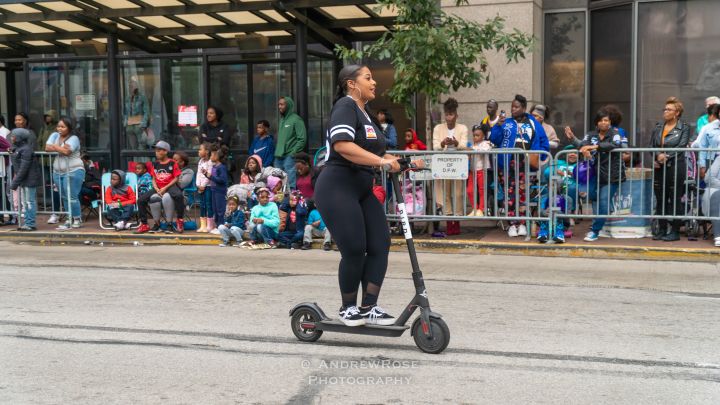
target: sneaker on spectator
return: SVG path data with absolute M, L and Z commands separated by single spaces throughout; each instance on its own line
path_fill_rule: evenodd
M 312 247 L 311 243 L 309 242 L 304 242 L 302 245 L 301 250 L 310 250 Z
M 564 232 L 559 232 L 554 235 L 553 240 L 557 243 L 565 243 L 565 239 Z
M 150 227 L 146 224 L 142 223 L 135 231 L 134 234 L 143 234 L 151 231 Z
M 226 247 L 228 246 L 228 242 L 222 241 L 224 242 L 222 242 L 217 246 L 222 247 Z
M 720 237 L 716 237 L 715 239 L 714 237 L 714 246 L 716 247 L 720 247 Z
M 49 218 L 47 222 L 47 224 L 57 224 L 59 221 L 59 216 L 55 214 L 52 214 Z
M 324 243 L 323 248 L 324 251 L 328 251 L 332 250 L 332 245 L 329 241 L 328 243 Z
M 63 224 L 57 227 L 56 230 L 61 231 L 67 231 L 71 229 L 72 229 L 72 225 L 71 221 L 68 220 Z
M 118 231 L 124 230 L 125 228 L 125 222 L 121 220 L 114 224 L 115 229 Z
M 597 241 L 599 237 L 598 233 L 594 232 L 595 231 L 591 231 L 587 233 L 584 239 L 584 241 L 591 242 Z
M 125 230 L 127 230 L 131 229 L 132 225 L 132 223 L 128 222 L 126 223 L 125 224 Z
M 80 228 L 82 223 L 82 221 L 80 217 L 74 217 L 71 224 L 71 228 L 76 229 Z
M 175 229 L 176 232 L 182 234 L 184 231 L 184 219 L 180 218 L 178 218 L 176 222 Z
M 164 231 L 165 234 L 171 234 L 175 233 L 175 229 L 173 225 L 172 224 L 168 224 Z
M 527 233 L 527 228 L 524 224 L 520 224 L 517 228 L 517 236 L 527 236 L 528 232 Z
M 539 243 L 546 243 L 548 240 L 549 234 L 548 236 L 548 231 L 545 229 L 541 229 L 539 230 L 537 239 Z
M 277 247 L 277 243 L 273 240 L 270 240 L 266 245 L 271 249 L 275 249 Z
M 508 230 L 508 236 L 511 237 L 517 237 L 518 235 L 518 230 L 517 226 L 513 225 L 511 225 Z
M 156 222 L 153 226 L 153 227 L 148 229 L 150 233 L 155 233 L 159 232 L 161 228 L 159 223 Z
M 299 249 L 301 248 L 301 244 L 298 242 L 293 242 L 290 247 L 292 249 Z
M 219 229 L 215 228 L 216 229 L 213 229 L 209 232 L 210 234 L 219 235 L 220 233 Z
M 290 249 L 290 246 L 287 244 L 283 242 L 278 241 L 276 245 L 277 248 L 282 249 Z

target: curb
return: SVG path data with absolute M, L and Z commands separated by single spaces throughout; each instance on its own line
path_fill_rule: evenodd
M 648 247 L 639 247 L 573 244 L 569 243 L 564 244 L 544 245 L 527 242 L 522 243 L 512 242 L 494 242 L 478 240 L 441 240 L 415 239 L 415 248 L 421 252 L 490 255 L 509 255 L 520 256 L 621 259 L 651 260 L 656 261 L 710 262 L 720 262 L 720 249 Z M 200 246 L 217 245 L 221 239 L 216 235 L 145 234 L 141 235 L 126 233 L 84 233 L 62 232 L 2 232 L 0 236 L 0 241 L 19 243 L 60 244 L 92 244 L 106 243 L 124 245 L 133 245 L 137 242 L 144 245 L 175 245 Z M 405 251 L 404 239 L 397 237 L 392 239 L 391 251 Z

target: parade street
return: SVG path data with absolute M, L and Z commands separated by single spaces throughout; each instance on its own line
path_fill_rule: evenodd
M 302 343 L 291 333 L 289 311 L 297 302 L 314 301 L 334 317 L 340 304 L 336 251 L 265 250 L 257 251 L 207 246 L 41 246 L 0 243 L 0 404 L 182 403 L 187 404 L 282 403 L 316 404 L 369 403 L 595 404 L 599 403 L 666 404 L 720 404 L 720 268 L 717 264 L 644 261 L 421 253 L 419 257 L 433 310 L 443 315 L 451 331 L 450 345 L 441 355 L 419 352 L 409 332 L 399 338 L 326 333 L 315 343 Z M 397 316 L 414 294 L 407 253 L 393 252 L 378 304 Z

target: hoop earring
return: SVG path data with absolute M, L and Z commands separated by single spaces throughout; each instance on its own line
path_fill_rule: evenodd
M 357 99 L 350 94 L 350 97 L 355 101 L 362 101 L 362 93 L 359 88 L 355 87 L 357 88 L 352 89 L 351 92 L 354 90 L 357 90 L 360 94 L 358 98 Z

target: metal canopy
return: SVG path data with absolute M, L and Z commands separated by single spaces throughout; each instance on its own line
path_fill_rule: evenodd
M 245 34 L 257 34 L 267 37 L 269 45 L 289 45 L 295 43 L 295 31 L 299 23 L 308 28 L 308 41 L 322 44 L 332 50 L 336 43 L 348 46 L 353 41 L 373 40 L 392 28 L 396 15 L 393 9 L 379 9 L 374 0 L 287 0 L 283 1 L 229 0 L 14 0 L 0 5 L 0 57 L 21 57 L 33 54 L 72 54 L 77 41 L 93 41 L 106 44 L 108 35 L 116 35 L 121 50 L 137 50 L 152 53 L 169 53 L 201 48 L 230 48 L 239 46 L 237 36 Z

